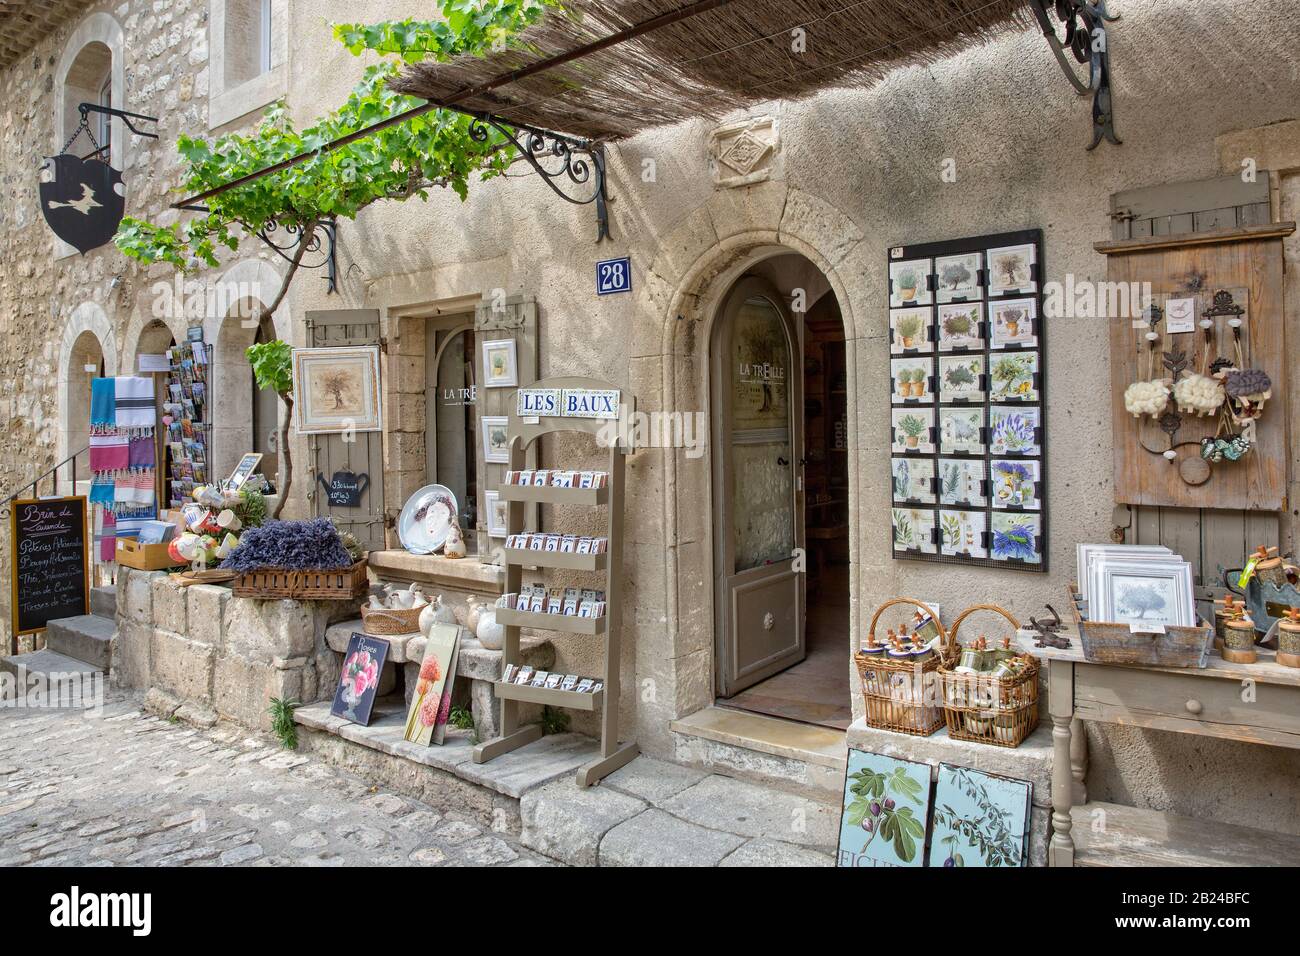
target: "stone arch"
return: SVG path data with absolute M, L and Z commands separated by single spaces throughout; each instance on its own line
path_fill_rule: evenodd
M 136 374 L 139 354 L 159 353 L 166 347 L 168 338 L 174 342 L 180 342 L 185 338 L 186 326 L 183 315 L 170 312 L 164 315 L 144 311 L 137 307 L 128 321 L 123 338 L 120 366 L 124 374 Z
M 102 364 L 104 375 L 110 377 L 118 374 L 116 338 L 110 321 L 102 306 L 94 302 L 83 302 L 74 309 L 64 327 L 58 362 L 58 431 L 55 462 L 61 461 L 87 444 L 89 431 L 89 403 L 90 381 L 97 374 L 86 369 L 87 364 Z M 89 462 L 79 461 L 79 466 Z

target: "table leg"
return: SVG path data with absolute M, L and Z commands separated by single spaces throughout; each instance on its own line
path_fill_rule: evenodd
M 1072 761 L 1073 683 L 1073 663 L 1066 661 L 1052 660 L 1049 664 L 1049 711 L 1053 724 L 1052 819 L 1053 832 L 1048 849 L 1049 866 L 1072 867 L 1074 859 L 1074 846 L 1070 832 L 1075 780 Z
M 1089 754 L 1086 730 L 1082 720 L 1076 717 L 1071 720 L 1070 728 L 1071 736 L 1071 766 L 1074 783 L 1073 801 L 1075 805 L 1087 804 L 1086 774 L 1088 769 Z

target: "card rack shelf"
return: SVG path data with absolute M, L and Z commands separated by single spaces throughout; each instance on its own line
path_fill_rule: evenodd
M 524 569 L 534 567 L 605 572 L 606 613 L 599 619 L 499 608 L 496 619 L 505 626 L 503 668 L 520 663 L 520 631 L 522 627 L 588 636 L 604 640 L 603 690 L 592 694 L 495 682 L 493 691 L 501 706 L 501 736 L 474 747 L 473 762 L 484 763 L 540 739 L 543 731 L 538 724 L 519 726 L 519 703 L 533 703 L 601 714 L 600 752 L 597 758 L 577 770 L 577 785 L 587 787 L 628 763 L 640 752 L 636 742 L 619 740 L 619 696 L 620 692 L 622 540 L 626 449 L 617 442 L 608 445 L 607 486 L 597 489 L 501 485 L 499 499 L 507 502 L 507 535 L 523 532 L 527 505 L 541 504 L 600 507 L 606 508 L 607 552 L 594 554 L 505 549 L 505 593 L 520 593 Z M 548 416 L 522 417 L 513 412 L 508 418 L 509 470 L 525 470 L 529 446 L 544 435 L 562 432 L 586 433 L 594 440 L 614 423 L 605 420 Z M 578 389 L 619 391 L 617 386 L 592 378 L 561 377 L 534 382 L 528 391 Z M 625 423 L 635 409 L 635 399 L 623 391 L 619 408 L 619 420 Z

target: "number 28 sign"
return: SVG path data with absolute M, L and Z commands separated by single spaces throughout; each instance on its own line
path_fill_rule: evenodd
M 630 257 L 598 261 L 596 265 L 597 295 L 605 295 L 631 291 L 631 276 Z

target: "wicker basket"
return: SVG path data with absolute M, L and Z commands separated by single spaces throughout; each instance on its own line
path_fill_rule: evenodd
M 1085 660 L 1098 663 L 1186 668 L 1205 668 L 1213 642 L 1214 628 L 1207 623 L 1194 627 L 1168 626 L 1164 634 L 1133 633 L 1128 624 L 1085 620 L 1074 597 L 1078 592 L 1076 585 L 1070 589 L 1070 605 L 1079 631 Z
M 427 603 L 417 607 L 408 609 L 376 609 L 363 605 L 361 609 L 364 633 L 377 636 L 393 636 L 419 633 L 419 618 Z
M 239 575 L 234 581 L 233 592 L 235 596 L 263 600 L 289 599 L 306 600 L 354 600 L 365 596 L 368 592 L 367 562 L 364 558 L 348 568 L 324 570 L 294 571 L 278 568 L 265 568 Z
M 861 678 L 866 723 L 872 727 L 918 736 L 929 736 L 944 725 L 943 711 L 938 705 L 937 671 L 951 652 L 951 643 L 936 613 L 924 603 L 908 598 L 894 598 L 878 607 L 869 626 L 869 638 L 874 641 L 877 624 L 884 610 L 897 605 L 911 605 L 930 615 L 938 631 L 940 640 L 936 652 L 920 663 L 867 658 L 859 652 L 854 658 Z
M 958 673 L 946 666 L 940 670 L 945 714 L 949 738 L 980 742 L 1008 748 L 1018 747 L 1037 726 L 1039 717 L 1039 665 L 1036 658 L 1029 657 L 1030 663 L 1015 675 L 1002 677 L 991 674 L 970 674 Z M 1000 614 L 1017 630 L 1020 625 L 1011 614 L 997 605 L 979 604 L 964 610 L 953 623 L 949 637 L 957 648 L 960 625 L 972 614 L 982 611 Z

